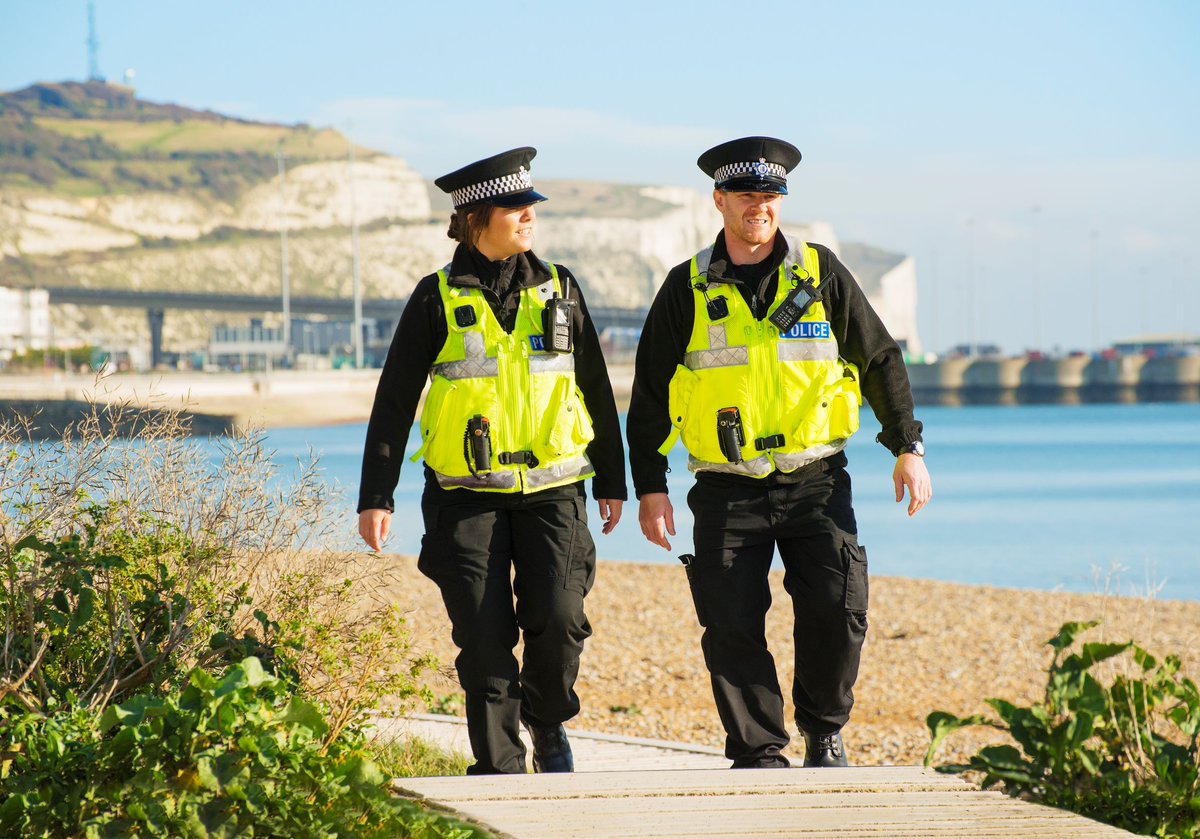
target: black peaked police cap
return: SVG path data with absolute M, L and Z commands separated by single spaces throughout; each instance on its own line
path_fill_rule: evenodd
M 437 178 L 434 182 L 437 187 L 450 195 L 456 209 L 467 204 L 479 202 L 506 208 L 522 207 L 547 200 L 544 196 L 535 191 L 530 173 L 530 163 L 537 153 L 534 147 L 521 147 L 504 152 L 467 165 L 455 171 Z
M 702 154 L 697 161 L 699 168 L 714 179 L 714 188 L 722 191 L 788 194 L 786 176 L 801 160 L 801 153 L 796 147 L 785 141 L 768 137 L 755 136 L 728 141 L 712 148 Z

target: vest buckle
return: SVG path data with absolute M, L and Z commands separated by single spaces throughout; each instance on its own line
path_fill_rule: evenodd
M 754 440 L 756 450 L 761 452 L 770 449 L 780 448 L 784 445 L 785 441 L 784 435 L 780 434 L 772 435 L 758 438 Z
M 535 468 L 538 464 L 538 460 L 531 450 L 522 450 L 521 451 L 505 452 L 499 453 L 499 462 L 503 465 L 524 465 L 530 468 Z

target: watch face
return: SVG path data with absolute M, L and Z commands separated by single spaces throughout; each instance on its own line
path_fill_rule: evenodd
M 922 442 L 918 441 L 914 441 L 914 442 L 907 444 L 901 448 L 901 453 L 911 453 L 923 457 L 925 454 L 925 449 Z

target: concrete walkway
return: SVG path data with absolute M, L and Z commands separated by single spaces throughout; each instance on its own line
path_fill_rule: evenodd
M 568 730 L 578 770 L 573 774 L 395 779 L 393 785 L 402 795 L 429 801 L 508 839 L 594 839 L 690 837 L 953 837 L 957 839 L 1025 837 L 1126 837 L 1134 835 L 1061 810 L 1012 799 L 922 767 L 852 767 L 847 769 L 727 770 L 729 762 L 718 749 Z M 382 736 L 415 736 L 457 751 L 469 751 L 464 720 L 452 717 L 417 715 L 379 723 Z

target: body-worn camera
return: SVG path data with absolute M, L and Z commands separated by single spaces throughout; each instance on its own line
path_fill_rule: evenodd
M 546 302 L 542 312 L 543 341 L 546 352 L 569 353 L 573 351 L 572 324 L 572 311 L 575 304 L 574 300 L 560 297 L 556 294 Z
M 465 454 L 468 466 L 473 474 L 491 471 L 490 423 L 487 418 L 481 415 L 477 415 L 468 419 L 465 436 Z
M 462 328 L 466 328 L 475 324 L 477 319 L 475 311 L 473 307 L 469 305 L 457 306 L 454 311 L 455 321 L 458 327 Z
M 706 298 L 706 304 L 707 314 L 710 320 L 715 321 L 721 320 L 729 316 L 729 312 L 727 299 L 723 296 L 713 298 Z
M 721 451 L 730 463 L 737 463 L 742 461 L 741 448 L 745 443 L 745 438 L 739 411 L 737 407 L 730 407 L 717 410 L 717 427 L 718 439 Z

